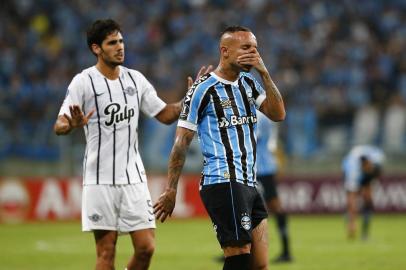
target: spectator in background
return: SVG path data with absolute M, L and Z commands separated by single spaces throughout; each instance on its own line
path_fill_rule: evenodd
M 343 161 L 342 166 L 344 174 L 344 186 L 347 196 L 347 215 L 348 220 L 347 231 L 347 235 L 350 240 L 356 237 L 356 218 L 358 214 L 358 196 L 362 196 L 363 202 L 361 213 L 362 217 L 361 237 L 365 240 L 369 237 L 369 228 L 371 216 L 373 210 L 372 191 L 371 185 L 372 181 L 380 177 L 384 160 L 384 154 L 379 148 L 368 145 L 362 145 L 360 146 L 355 146 L 346 156 Z
M 198 68 L 200 63 L 215 62 L 217 45 L 215 35 L 227 23 L 248 25 L 257 35 L 261 44 L 269 50 L 262 57 L 269 63 L 275 78 L 286 92 L 285 100 L 289 103 L 290 112 L 298 111 L 288 117 L 287 121 L 292 123 L 309 122 L 308 125 L 282 125 L 282 132 L 286 133 L 288 154 L 295 156 L 308 156 L 333 146 L 335 151 L 349 148 L 354 140 L 353 122 L 362 108 L 378 108 L 376 117 L 381 118 L 388 105 L 382 100 L 388 100 L 399 93 L 400 99 L 406 100 L 406 51 L 406 1 L 395 0 L 379 1 L 318 0 L 310 1 L 283 1 L 277 0 L 237 1 L 225 0 L 177 1 L 155 0 L 153 6 L 142 0 L 128 1 L 44 1 L 5 1 L 0 12 L 0 89 L 4 98 L 0 98 L 0 107 L 11 107 L 6 120 L 0 124 L 6 132 L 0 134 L 8 137 L 10 142 L 9 155 L 24 155 L 16 151 L 18 145 L 24 144 L 27 153 L 35 148 L 58 148 L 57 141 L 49 136 L 43 140 L 42 131 L 52 124 L 58 109 L 54 104 L 63 97 L 67 85 L 63 83 L 69 80 L 77 70 L 90 65 L 93 60 L 71 37 L 82 30 L 95 17 L 119 17 L 126 28 L 126 42 L 131 49 L 126 53 L 126 66 L 138 66 L 160 91 L 162 96 L 174 97 L 173 103 L 184 94 L 179 90 L 183 84 L 182 78 L 191 70 Z M 383 124 L 372 130 L 369 138 L 364 139 L 363 143 L 379 143 L 382 130 L 389 126 Z M 30 109 L 28 119 L 36 124 L 26 125 L 27 116 L 19 110 L 27 105 Z M 35 159 L 55 158 L 39 150 Z M 340 132 L 338 139 L 330 140 L 332 132 Z M 10 106 L 19 103 L 21 95 L 26 105 Z M 18 135 L 22 129 L 26 134 L 22 140 Z M 333 113 L 338 121 L 328 121 Z M 179 65 L 179 59 L 189 59 Z M 400 146 L 405 148 L 405 138 Z

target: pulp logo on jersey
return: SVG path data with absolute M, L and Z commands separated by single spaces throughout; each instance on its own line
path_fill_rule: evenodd
M 243 116 L 231 115 L 229 120 L 225 117 L 222 117 L 220 122 L 219 123 L 219 128 L 227 128 L 233 126 L 241 125 L 245 124 L 256 123 L 257 121 L 257 117 L 253 115 L 249 116 Z
M 100 221 L 103 217 L 103 216 L 97 214 L 93 214 L 93 215 L 87 217 L 91 220 L 91 221 L 96 223 L 96 222 Z
M 244 213 L 243 215 L 242 213 L 241 223 L 242 227 L 246 230 L 247 230 L 247 231 L 251 229 L 251 220 L 250 216 L 246 213 Z
M 105 108 L 104 112 L 106 116 L 110 115 L 110 119 L 108 121 L 104 121 L 107 126 L 111 126 L 114 123 L 118 123 L 127 119 L 129 124 L 131 117 L 135 116 L 135 110 L 132 108 L 128 109 L 127 105 L 125 105 L 123 111 L 121 111 L 121 107 L 120 104 L 116 103 L 111 103 Z

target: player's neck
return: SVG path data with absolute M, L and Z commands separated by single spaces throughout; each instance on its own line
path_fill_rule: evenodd
M 238 79 L 239 75 L 240 72 L 232 69 L 233 68 L 227 68 L 225 67 L 221 64 L 219 64 L 219 65 L 213 72 L 218 76 L 228 81 L 230 81 L 232 82 Z
M 108 65 L 102 61 L 98 61 L 96 65 L 96 67 L 100 73 L 108 79 L 111 80 L 115 80 L 119 77 L 120 71 L 120 69 L 118 65 L 112 66 Z

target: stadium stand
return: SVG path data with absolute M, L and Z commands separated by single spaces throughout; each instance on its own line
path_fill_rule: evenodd
M 171 1 L 159 0 L 150 1 L 132 0 L 107 1 L 103 0 L 76 1 L 17 1 L 5 0 L 0 15 L 0 159 L 13 157 L 37 160 L 57 160 L 61 158 L 61 143 L 51 130 L 54 121 L 73 73 L 91 64 L 93 60 L 86 47 L 84 32 L 87 25 L 96 18 L 110 17 L 120 21 L 126 34 L 126 65 L 140 70 L 150 79 L 166 101 L 178 100 L 185 92 L 186 76 L 203 64 L 214 64 L 217 57 L 217 35 L 227 24 L 240 24 L 252 28 L 257 35 L 260 47 L 266 47 L 269 54 L 262 55 L 286 100 L 288 116 L 281 128 L 282 137 L 288 156 L 306 158 L 325 153 L 342 154 L 355 143 L 367 143 L 378 144 L 391 153 L 402 155 L 406 147 L 406 26 L 406 2 L 401 0 L 374 1 L 364 0 L 357 1 L 343 0 L 324 1 L 316 0 L 289 1 L 275 0 L 270 1 L 186 0 Z M 168 155 L 172 142 L 170 130 L 163 134 L 152 131 L 159 129 L 144 119 L 144 137 L 161 142 L 161 146 L 155 145 L 162 155 Z M 80 144 L 80 140 L 72 139 L 73 144 Z M 146 161 L 154 159 L 147 155 Z M 163 140 L 164 135 L 170 139 Z

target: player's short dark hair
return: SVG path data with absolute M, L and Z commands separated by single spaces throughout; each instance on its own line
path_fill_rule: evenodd
M 253 32 L 248 28 L 243 26 L 235 25 L 233 26 L 229 26 L 224 29 L 221 33 L 220 36 L 221 38 L 224 34 L 228 33 L 243 32 Z
M 369 160 L 367 156 L 363 155 L 361 156 L 360 157 L 360 161 L 363 163 L 368 161 Z
M 120 25 L 115 21 L 111 19 L 105 19 L 101 20 L 98 20 L 94 21 L 87 31 L 87 43 L 89 48 L 92 52 L 93 54 L 92 47 L 91 49 L 92 44 L 96 44 L 100 46 L 107 36 L 117 31 L 118 32 L 122 32 Z

